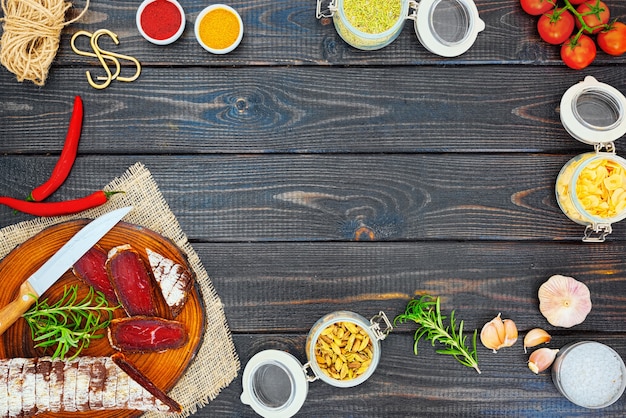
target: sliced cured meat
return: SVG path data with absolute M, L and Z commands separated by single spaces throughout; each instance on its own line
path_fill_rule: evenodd
M 110 304 L 114 306 L 118 304 L 118 300 L 113 287 L 110 281 L 106 268 L 106 262 L 108 257 L 106 251 L 96 245 L 81 257 L 74 265 L 72 270 L 75 276 L 98 291 L 101 291 L 106 297 Z
M 9 366 L 8 362 L 0 362 L 0 416 L 4 416 L 3 413 L 5 414 L 9 411 L 7 383 L 8 381 L 8 374 Z
M 111 346 L 119 351 L 126 352 L 155 352 L 181 347 L 187 342 L 188 336 L 185 326 L 181 322 L 154 317 L 138 316 L 132 317 L 114 319 L 111 323 L 108 329 L 108 336 Z
M 111 357 L 115 364 L 129 376 L 129 378 L 139 383 L 143 388 L 164 405 L 168 407 L 171 412 L 182 412 L 182 406 L 159 388 L 150 380 L 133 364 L 121 353 L 115 353 Z
M 127 361 L 121 360 L 125 369 L 129 367 L 132 377 L 110 357 L 79 357 L 73 360 L 52 360 L 49 356 L 40 358 L 28 358 L 0 359 L 0 417 L 29 417 L 38 413 L 49 412 L 68 413 L 78 411 L 98 411 L 120 409 L 133 409 L 143 411 L 170 412 L 181 412 L 181 406 L 157 387 Z M 133 394 L 132 400 L 128 394 Z
M 157 307 L 153 296 L 152 283 L 151 279 L 141 258 L 137 252 L 128 245 L 124 245 L 116 247 L 109 251 L 108 258 L 106 265 L 108 275 L 120 303 L 129 316 L 140 315 L 153 316 L 157 316 Z
M 3 413 L 10 417 L 23 415 L 24 411 L 22 401 L 23 381 L 24 383 L 23 373 L 24 367 L 28 361 L 28 359 L 18 358 L 13 358 L 8 361 L 7 376 L 7 392 L 8 396 L 7 403 L 7 411 Z
M 170 310 L 172 317 L 176 318 L 183 308 L 194 281 L 194 277 L 191 271 L 184 266 L 151 250 L 146 247 L 149 262 L 153 275 Z

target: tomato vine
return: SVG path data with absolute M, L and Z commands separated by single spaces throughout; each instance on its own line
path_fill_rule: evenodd
M 626 50 L 626 32 L 622 23 L 616 20 L 610 21 L 610 9 L 603 0 L 520 0 L 521 8 L 527 13 L 534 16 L 542 15 L 537 23 L 538 32 L 541 38 L 548 43 L 561 46 L 561 58 L 568 67 L 576 69 L 583 69 L 592 63 L 596 56 L 596 42 L 602 51 L 614 56 L 622 55 Z M 595 43 L 591 36 L 597 36 Z

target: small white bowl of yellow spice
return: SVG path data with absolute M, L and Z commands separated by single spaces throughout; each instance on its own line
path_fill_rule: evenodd
M 200 45 L 206 50 L 214 54 L 225 54 L 234 50 L 240 43 L 243 37 L 243 23 L 241 17 L 237 11 L 228 5 L 222 4 L 214 4 L 202 10 L 195 20 L 195 36 Z

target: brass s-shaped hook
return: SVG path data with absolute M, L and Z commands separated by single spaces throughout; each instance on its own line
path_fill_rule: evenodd
M 136 70 L 134 75 L 130 77 L 125 77 L 119 76 L 119 73 L 113 78 L 120 81 L 127 82 L 131 82 L 135 80 L 139 77 L 141 70 L 141 66 L 139 62 L 136 58 L 129 56 L 109 51 L 102 50 L 98 45 L 98 41 L 100 36 L 105 34 L 109 36 L 113 40 L 116 45 L 120 43 L 119 42 L 117 35 L 111 31 L 106 29 L 100 29 L 93 33 L 91 44 L 94 50 L 98 49 L 105 56 L 112 57 L 112 59 L 121 59 L 130 61 L 135 64 Z
M 85 71 L 89 84 L 96 89 L 104 89 L 114 80 L 129 82 L 136 80 L 139 76 L 141 71 L 141 65 L 137 59 L 133 57 L 105 50 L 99 47 L 99 38 L 103 35 L 108 35 L 117 46 L 119 44 L 119 40 L 116 34 L 107 29 L 100 29 L 92 33 L 82 30 L 75 33 L 71 39 L 71 45 L 72 49 L 76 54 L 93 58 L 97 58 L 106 72 L 106 76 L 99 76 L 95 79 L 104 83 L 98 85 L 94 80 L 90 71 Z M 131 61 L 135 65 L 136 69 L 135 74 L 129 77 L 120 77 L 121 69 L 120 59 Z M 75 43 L 78 36 L 87 36 L 90 40 L 90 45 L 93 52 L 82 51 L 77 48 Z M 106 61 L 112 62 L 116 70 L 112 73 L 110 68 Z
M 100 76 L 96 78 L 99 80 L 106 80 L 110 78 L 113 80 L 121 73 L 121 66 L 118 60 L 114 57 L 102 53 L 100 50 L 92 52 L 79 50 L 76 46 L 76 39 L 80 36 L 87 36 L 91 41 L 93 34 L 86 31 L 82 30 L 77 32 L 72 36 L 70 44 L 73 51 L 78 55 L 96 58 L 101 62 L 107 74 L 107 77 Z M 93 82 L 90 71 L 86 71 L 88 82 L 95 88 L 105 88 Z M 109 60 L 115 65 L 115 72 L 111 73 L 107 64 L 102 60 Z

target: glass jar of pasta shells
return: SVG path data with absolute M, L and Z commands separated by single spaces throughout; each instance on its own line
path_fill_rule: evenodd
M 332 18 L 336 31 L 345 42 L 358 49 L 365 50 L 375 50 L 383 48 L 395 40 L 403 29 L 406 20 L 413 20 L 415 32 L 421 44 L 431 52 L 444 57 L 453 57 L 463 54 L 473 45 L 479 32 L 484 30 L 485 24 L 480 18 L 473 0 L 317 0 L 316 18 Z
M 394 327 L 382 311 L 369 320 L 351 311 L 337 311 L 326 315 L 318 320 L 309 331 L 306 343 L 306 354 L 308 362 L 303 366 L 296 357 L 286 352 L 277 350 L 265 350 L 252 357 L 245 367 L 242 380 L 243 386 L 241 397 L 243 403 L 251 406 L 256 413 L 266 418 L 281 417 L 290 417 L 296 414 L 304 404 L 308 391 L 308 384 L 318 379 L 333 386 L 345 388 L 355 386 L 367 380 L 374 372 L 380 359 L 381 353 L 380 341 L 384 340 Z
M 586 226 L 583 238 L 584 242 L 603 242 L 612 231 L 612 224 L 626 218 L 626 160 L 616 154 L 614 141 L 626 133 L 626 98 L 616 89 L 606 84 L 599 82 L 592 76 L 587 76 L 584 80 L 568 89 L 561 100 L 560 111 L 562 124 L 570 134 L 579 141 L 594 146 L 594 152 L 584 153 L 573 158 L 564 165 L 557 177 L 555 189 L 558 204 L 565 215 L 573 221 Z

